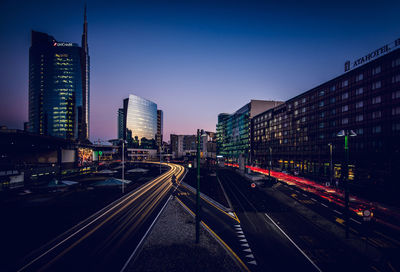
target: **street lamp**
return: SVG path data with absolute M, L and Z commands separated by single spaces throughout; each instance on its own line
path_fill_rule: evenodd
M 348 174 L 349 170 L 348 168 L 349 158 L 349 154 L 348 137 L 354 137 L 358 135 L 352 130 L 342 130 L 336 135 L 339 137 L 345 137 L 345 143 L 344 147 L 345 151 L 345 161 L 344 166 L 342 170 L 342 180 L 344 181 L 345 189 L 345 219 L 346 223 L 345 228 L 345 232 L 346 238 L 349 238 L 349 195 Z M 344 171 L 344 176 L 343 174 Z
M 271 183 L 271 174 L 272 158 L 272 147 L 269 147 L 269 180 Z
M 120 139 L 120 140 L 122 143 L 122 187 L 121 185 L 122 189 L 122 194 L 124 194 L 124 181 L 125 183 L 124 178 L 124 166 L 125 160 L 124 162 L 125 157 L 125 153 L 124 146 L 126 142 L 127 144 L 126 140 Z
M 197 181 L 196 200 L 196 227 L 196 242 L 198 245 L 199 241 L 200 221 L 200 209 L 201 211 L 200 202 L 200 139 L 202 136 L 206 136 L 206 135 L 203 130 L 198 129 L 197 132 Z
M 328 143 L 328 145 L 330 149 L 330 186 L 332 186 L 333 182 L 333 161 L 332 157 L 333 145 L 332 143 Z

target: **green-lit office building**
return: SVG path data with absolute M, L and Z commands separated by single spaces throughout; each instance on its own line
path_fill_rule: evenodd
M 216 137 L 217 139 L 217 155 L 222 156 L 225 161 L 234 162 L 238 162 L 241 158 L 245 162 L 250 161 L 250 136 L 251 134 L 250 129 L 251 119 L 258 114 L 281 104 L 283 102 L 275 101 L 251 100 L 251 101 L 232 114 L 222 113 L 218 115 L 218 123 L 216 127 L 217 133 Z

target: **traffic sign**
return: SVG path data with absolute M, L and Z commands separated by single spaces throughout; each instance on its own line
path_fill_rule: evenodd
M 251 185 L 252 188 L 255 188 L 256 186 L 255 182 L 254 184 L 253 182 Z
M 370 221 L 371 219 L 371 214 L 370 210 L 364 210 L 363 213 L 363 220 L 366 221 Z

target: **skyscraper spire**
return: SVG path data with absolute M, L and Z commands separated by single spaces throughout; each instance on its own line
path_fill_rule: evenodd
M 87 16 L 86 14 L 87 6 L 85 2 L 84 9 L 84 22 L 83 26 L 82 43 L 82 48 L 86 51 L 84 52 L 88 52 L 87 37 L 88 33 L 87 20 Z
M 84 11 L 84 19 L 82 39 L 81 49 L 81 60 L 82 82 L 82 96 L 83 104 L 81 112 L 79 131 L 80 131 L 80 140 L 87 140 L 89 137 L 89 129 L 90 117 L 89 115 L 90 109 L 90 60 L 88 46 L 88 34 L 87 11 L 87 7 L 85 2 Z

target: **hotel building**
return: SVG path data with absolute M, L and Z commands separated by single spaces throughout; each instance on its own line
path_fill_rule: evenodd
M 256 115 L 251 121 L 251 155 L 253 164 L 266 169 L 270 159 L 274 169 L 297 172 L 301 175 L 328 181 L 332 175 L 336 179 L 340 179 L 346 176 L 341 173 L 343 169 L 348 169 L 348 176 L 354 186 L 372 186 L 376 188 L 392 189 L 397 181 L 395 168 L 400 164 L 400 50 L 400 39 L 399 39 L 353 62 L 345 62 L 345 73 L 295 97 L 278 106 Z M 349 162 L 347 167 L 343 167 L 345 153 L 344 149 L 345 143 L 344 137 L 338 137 L 338 133 L 343 130 L 348 132 L 353 131 L 356 136 L 348 138 Z M 331 172 L 331 157 L 333 162 Z

